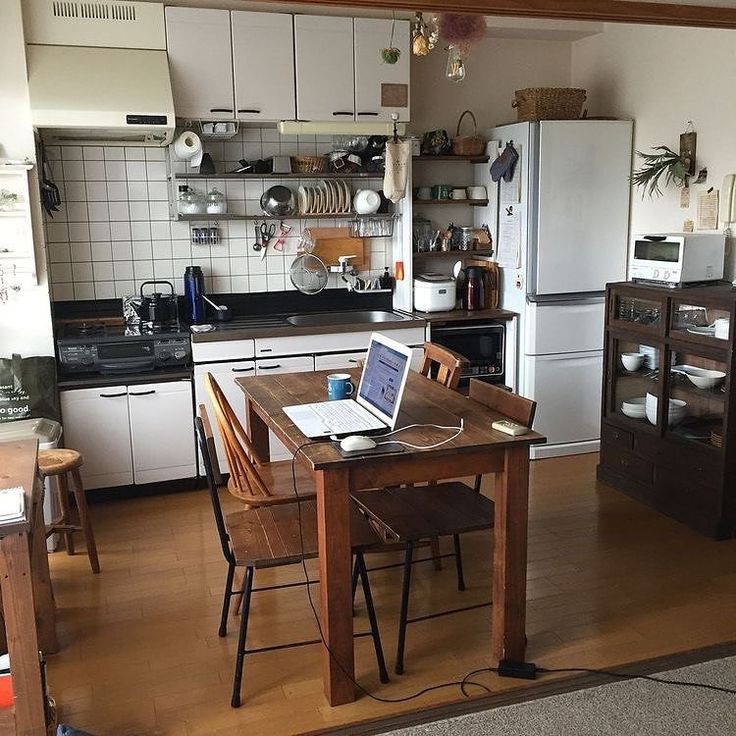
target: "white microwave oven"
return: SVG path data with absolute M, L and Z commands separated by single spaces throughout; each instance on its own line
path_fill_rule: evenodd
M 633 236 L 631 244 L 629 263 L 629 279 L 635 281 L 652 282 L 673 287 L 690 284 L 717 281 L 723 279 L 726 238 L 724 234 L 716 233 L 666 233 Z

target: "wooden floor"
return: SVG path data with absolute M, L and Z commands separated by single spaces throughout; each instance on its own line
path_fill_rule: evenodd
M 63 721 L 98 735 L 227 736 L 246 733 L 274 736 L 314 732 L 463 699 L 458 688 L 443 689 L 403 704 L 383 704 L 362 695 L 355 704 L 330 709 L 323 700 L 319 653 L 317 645 L 247 657 L 243 707 L 234 711 L 229 705 L 236 634 L 235 619 L 226 640 L 216 636 L 225 569 L 205 491 L 94 505 L 92 511 L 103 573 L 94 577 L 83 554 L 70 558 L 62 551 L 51 556 L 51 569 L 59 608 L 61 653 L 49 659 L 49 681 Z M 529 659 L 545 667 L 609 667 L 736 639 L 736 541 L 713 543 L 594 480 L 597 455 L 537 461 L 532 466 L 528 612 Z M 489 610 L 485 608 L 409 626 L 406 674 L 383 686 L 379 684 L 368 638 L 356 642 L 356 670 L 360 683 L 372 693 L 391 699 L 408 695 L 426 686 L 461 678 L 466 672 L 489 664 Z M 467 592 L 456 593 L 452 563 L 437 573 L 427 563 L 415 566 L 411 615 L 482 601 L 489 597 L 490 537 L 479 532 L 465 538 Z M 303 586 L 284 591 L 255 593 L 249 642 L 254 647 L 316 636 L 316 630 Z M 371 580 L 389 666 L 393 668 L 400 570 L 373 573 Z M 496 692 L 528 687 L 530 683 L 487 675 L 475 677 Z M 301 567 L 263 572 L 258 584 L 300 580 Z M 366 630 L 365 609 L 359 605 L 356 629 Z M 369 565 L 387 561 L 375 555 Z

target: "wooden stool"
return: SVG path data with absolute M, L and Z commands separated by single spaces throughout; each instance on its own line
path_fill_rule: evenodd
M 82 455 L 75 450 L 59 448 L 38 451 L 38 467 L 42 478 L 54 476 L 58 479 L 57 492 L 61 513 L 59 517 L 53 520 L 46 528 L 46 537 L 54 533 L 63 533 L 68 555 L 74 555 L 73 532 L 83 532 L 90 563 L 93 573 L 99 573 L 100 569 L 92 526 L 89 519 L 86 498 L 79 470 L 83 463 Z M 70 524 L 69 488 L 67 473 L 71 473 L 74 489 L 74 494 L 80 519 L 80 525 Z

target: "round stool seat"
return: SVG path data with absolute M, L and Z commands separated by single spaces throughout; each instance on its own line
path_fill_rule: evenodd
M 56 449 L 42 450 L 38 452 L 38 460 L 39 472 L 44 476 L 56 476 L 81 467 L 83 463 L 83 459 L 80 453 L 71 449 L 60 448 Z

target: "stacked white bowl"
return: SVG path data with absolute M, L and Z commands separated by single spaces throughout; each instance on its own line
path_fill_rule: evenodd
M 677 399 L 669 399 L 668 418 L 668 422 L 669 426 L 674 426 L 680 423 L 687 415 L 687 402 Z M 651 424 L 656 425 L 657 421 L 657 416 L 658 396 L 647 392 L 646 399 L 646 414 L 647 418 Z

